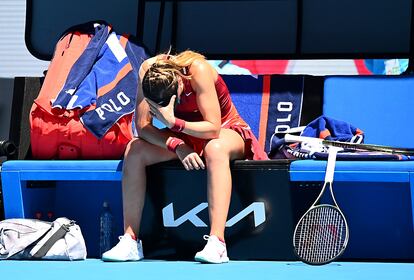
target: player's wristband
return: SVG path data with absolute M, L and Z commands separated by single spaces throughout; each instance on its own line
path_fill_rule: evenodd
M 185 126 L 185 121 L 181 119 L 177 118 L 175 118 L 175 122 L 173 126 L 172 128 L 171 126 L 171 130 L 175 132 L 180 132 L 184 130 Z
M 167 141 L 166 145 L 168 150 L 175 153 L 178 146 L 186 143 L 182 140 L 178 138 L 174 137 L 170 137 Z

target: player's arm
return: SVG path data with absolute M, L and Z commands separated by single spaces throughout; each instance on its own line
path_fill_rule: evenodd
M 141 83 L 147 69 L 158 59 L 154 57 L 147 60 L 142 63 L 139 72 L 139 78 L 141 82 L 139 84 L 137 96 L 135 120 L 138 137 L 151 143 L 165 148 L 167 140 L 170 136 L 174 136 L 168 131 L 164 130 L 160 130 L 152 125 L 152 115 L 151 117 L 149 106 L 144 97 L 143 94 Z

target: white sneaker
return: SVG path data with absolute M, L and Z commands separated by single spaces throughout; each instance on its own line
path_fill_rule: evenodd
M 229 259 L 227 255 L 227 251 L 225 243 L 224 243 L 217 238 L 217 236 L 211 235 L 213 236 L 204 235 L 203 239 L 207 240 L 207 243 L 202 251 L 198 252 L 195 256 L 195 260 L 204 263 L 212 263 L 216 264 L 229 262 Z
M 118 244 L 108 251 L 102 254 L 102 260 L 105 261 L 121 262 L 124 261 L 138 261 L 144 258 L 142 244 L 141 240 L 137 241 L 133 239 L 130 235 L 126 233 L 122 236 L 120 236 Z

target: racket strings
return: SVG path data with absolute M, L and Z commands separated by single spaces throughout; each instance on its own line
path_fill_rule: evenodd
M 337 257 L 343 251 L 346 240 L 346 222 L 342 214 L 337 209 L 333 207 L 319 206 L 308 212 L 301 220 L 296 229 L 294 239 L 296 252 L 303 260 L 312 263 L 325 263 Z

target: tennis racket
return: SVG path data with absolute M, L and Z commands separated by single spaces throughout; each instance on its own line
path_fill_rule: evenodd
M 290 135 L 292 134 L 286 134 L 284 138 L 287 143 L 300 142 L 314 142 L 316 141 L 326 146 L 330 146 L 339 147 L 347 150 L 356 151 L 373 151 L 389 153 L 393 154 L 414 155 L 414 149 L 410 148 L 402 148 L 390 146 L 371 144 L 360 144 L 345 142 L 326 140 L 318 138 Z
M 329 152 L 324 184 L 320 193 L 315 201 L 309 209 L 301 218 L 295 228 L 293 239 L 294 250 L 297 256 L 305 263 L 313 265 L 319 265 L 326 264 L 335 260 L 343 253 L 347 245 L 349 236 L 349 230 L 346 220 L 335 199 L 333 192 L 332 185 L 337 152 L 341 148 L 333 147 L 329 147 Z M 333 204 L 318 204 L 325 191 L 328 185 Z

